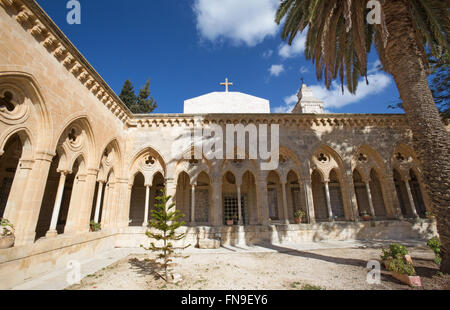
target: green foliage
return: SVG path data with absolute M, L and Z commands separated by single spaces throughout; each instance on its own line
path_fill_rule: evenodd
M 134 89 L 132 83 L 128 80 L 126 80 L 123 86 L 121 93 L 119 97 L 130 110 L 132 112 L 136 114 L 147 114 L 153 112 L 157 108 L 157 104 L 151 96 L 150 98 L 150 91 L 149 87 L 150 85 L 150 80 L 147 80 L 146 84 L 139 92 L 138 96 L 135 95 Z
M 381 260 L 385 261 L 393 259 L 403 259 L 403 256 L 407 255 L 408 251 L 406 247 L 402 245 L 396 244 L 398 243 L 394 243 L 389 246 L 389 248 L 384 248 L 382 249 L 383 255 L 381 256 Z
M 101 230 L 101 223 L 96 223 L 95 221 L 91 221 L 90 223 L 90 227 L 91 231 L 96 232 Z
M 173 242 L 183 240 L 187 234 L 183 233 L 178 233 L 175 231 L 186 223 L 183 221 L 177 221 L 186 216 L 178 210 L 174 210 L 175 206 L 175 202 L 168 205 L 169 200 L 173 197 L 167 196 L 164 191 L 160 196 L 156 197 L 157 203 L 155 204 L 155 208 L 151 213 L 152 220 L 151 218 L 148 227 L 152 229 L 146 232 L 147 237 L 157 242 L 151 241 L 150 243 L 150 247 L 144 249 L 159 253 L 156 258 L 159 262 L 159 266 L 166 276 L 159 275 L 167 282 L 169 281 L 169 268 L 172 264 L 174 257 L 179 256 L 174 252 L 177 250 L 181 251 L 191 246 L 189 245 L 182 247 L 175 247 Z
M 436 237 L 434 237 L 428 241 L 427 244 L 433 251 L 435 253 L 435 257 L 434 262 L 438 265 L 440 265 L 442 260 L 441 255 L 440 244 L 441 246 L 440 239 Z
M 281 38 L 291 45 L 299 32 L 306 31 L 305 57 L 311 59 L 316 66 L 316 73 L 318 80 L 323 79 L 327 88 L 331 87 L 333 80 L 340 78 L 342 91 L 344 91 L 344 82 L 351 93 L 356 92 L 360 77 L 367 77 L 368 73 L 367 63 L 369 54 L 374 44 L 384 69 L 389 72 L 386 50 L 389 45 L 387 43 L 389 36 L 387 32 L 386 20 L 382 19 L 381 25 L 369 24 L 366 18 L 369 11 L 366 6 L 368 1 L 328 0 L 281 0 L 276 16 L 275 21 L 279 24 L 283 22 L 284 26 L 281 32 Z M 408 0 L 407 10 L 402 18 L 410 17 L 414 33 L 417 57 L 421 58 L 424 64 L 428 66 L 427 49 L 435 57 L 448 52 L 448 31 L 450 24 L 448 5 L 448 1 L 436 0 Z M 386 3 L 397 1 L 386 1 Z
M 409 276 L 413 276 L 416 275 L 416 272 L 413 265 L 409 263 L 404 261 L 403 258 L 397 258 L 389 260 L 388 265 L 388 269 L 391 271 L 396 272 L 400 274 L 405 274 Z
M 302 286 L 302 290 L 323 290 L 323 288 L 319 286 L 307 284 L 306 284 Z
M 13 235 L 14 231 L 14 227 L 10 221 L 6 219 L 2 218 L 0 218 L 0 222 L 1 232 L 0 236 L 4 237 L 8 236 Z
M 306 213 L 305 212 L 301 210 L 297 210 L 294 214 L 295 219 L 296 218 L 300 218 L 302 219 L 306 217 Z

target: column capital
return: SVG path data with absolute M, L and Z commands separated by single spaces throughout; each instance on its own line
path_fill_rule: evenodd
M 72 173 L 72 171 L 60 169 L 57 169 L 57 173 L 62 174 L 66 176 Z

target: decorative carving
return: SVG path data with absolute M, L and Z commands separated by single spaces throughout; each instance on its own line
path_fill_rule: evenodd
M 322 163 L 325 163 L 329 161 L 329 159 L 324 153 L 320 153 L 318 157 L 317 158 L 318 161 Z
M 145 165 L 150 166 L 154 165 L 155 163 L 156 162 L 154 157 L 150 155 L 147 155 L 144 160 L 145 164 Z
M 3 97 L 0 97 L 0 108 L 1 108 L 5 107 L 8 111 L 12 112 L 15 108 L 15 104 L 12 102 L 13 96 L 11 92 L 6 91 Z
M 405 161 L 405 157 L 399 152 L 398 152 L 395 157 L 397 161 L 401 162 Z
M 365 163 L 366 162 L 368 161 L 368 158 L 365 154 L 361 153 L 360 153 L 358 157 L 358 161 L 361 162 Z

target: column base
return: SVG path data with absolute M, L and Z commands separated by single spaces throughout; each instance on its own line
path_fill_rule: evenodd
M 45 238 L 50 238 L 58 236 L 58 234 L 57 230 L 50 230 L 46 233 Z

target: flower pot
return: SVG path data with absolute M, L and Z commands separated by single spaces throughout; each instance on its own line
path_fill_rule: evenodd
M 369 215 L 365 215 L 361 218 L 365 221 L 370 221 L 371 220 L 371 216 Z
M 403 283 L 413 287 L 421 287 L 422 285 L 420 276 L 409 276 L 405 274 L 400 274 L 396 272 L 392 272 L 392 276 L 396 279 Z
M 227 220 L 226 223 L 227 226 L 233 226 L 234 224 L 234 220 Z
M 295 218 L 294 220 L 296 224 L 298 224 L 302 223 L 302 218 Z
M 15 237 L 14 235 L 10 235 L 8 236 L 4 236 L 0 237 L 0 249 L 5 249 L 13 247 L 15 241 Z

